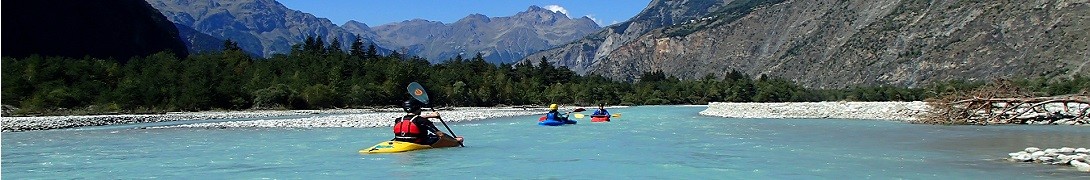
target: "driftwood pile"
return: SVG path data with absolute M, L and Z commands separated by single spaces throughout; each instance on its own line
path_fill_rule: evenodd
M 978 125 L 1001 124 L 1043 124 L 1066 125 L 1079 125 L 1090 124 L 1090 116 L 1088 112 L 1090 108 L 1090 93 L 1084 92 L 1077 94 L 1047 97 L 1036 97 L 1031 93 L 1026 93 L 1008 81 L 997 81 L 995 84 L 963 94 L 954 94 L 927 100 L 933 111 L 928 115 L 920 119 L 917 123 L 937 124 Z

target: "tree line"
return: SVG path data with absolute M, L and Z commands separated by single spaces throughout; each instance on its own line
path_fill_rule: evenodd
M 302 43 L 293 45 L 290 53 L 264 58 L 253 57 L 243 51 L 232 40 L 225 41 L 223 51 L 192 54 L 181 59 L 168 51 L 121 61 L 109 59 L 49 57 L 3 58 L 2 103 L 20 108 L 16 114 L 51 114 L 57 112 L 72 112 L 86 114 L 119 112 L 128 113 L 149 113 L 171 111 L 229 110 L 252 109 L 306 109 L 353 108 L 396 105 L 409 98 L 404 88 L 409 82 L 418 81 L 426 87 L 435 106 L 478 106 L 566 104 L 589 105 L 602 103 L 616 105 L 701 104 L 720 101 L 745 102 L 858 101 L 916 101 L 949 92 L 974 88 L 984 84 L 977 82 L 953 81 L 920 88 L 907 88 L 886 86 L 860 87 L 832 90 L 808 89 L 785 79 L 763 75 L 755 78 L 736 71 L 728 73 L 723 77 L 708 76 L 693 80 L 683 80 L 657 72 L 643 73 L 639 82 L 619 82 L 595 75 L 580 76 L 565 67 L 554 67 L 542 59 L 536 63 L 492 64 L 485 61 L 480 53 L 468 58 L 460 56 L 432 65 L 425 59 L 398 53 L 378 54 L 373 45 L 366 45 L 358 39 L 345 49 L 335 38 L 328 43 L 320 38 L 309 37 Z M 1018 81 L 1024 86 L 1045 94 L 1068 94 L 1086 90 L 1090 85 L 1088 78 L 1076 77 L 1067 81 L 1049 81 L 1045 79 L 1030 79 Z

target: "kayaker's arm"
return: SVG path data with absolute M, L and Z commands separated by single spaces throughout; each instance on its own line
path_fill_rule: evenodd
M 429 123 L 429 125 L 427 128 L 435 134 L 441 136 L 445 134 L 433 124 Z M 420 117 L 428 119 L 434 118 L 438 118 L 441 116 L 436 112 L 433 112 L 429 113 L 425 113 L 422 115 L 420 115 Z
M 420 117 L 427 118 L 438 118 L 439 116 L 440 115 L 436 112 L 433 112 L 429 113 L 425 113 L 421 115 L 420 116 Z

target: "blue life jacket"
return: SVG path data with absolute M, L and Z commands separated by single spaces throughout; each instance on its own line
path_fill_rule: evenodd
M 553 111 L 551 111 L 546 114 L 546 121 L 565 121 L 566 119 L 566 117 L 562 117 L 559 112 Z
M 610 115 L 608 111 L 608 110 L 603 109 L 599 109 L 597 110 L 592 114 L 595 115 Z

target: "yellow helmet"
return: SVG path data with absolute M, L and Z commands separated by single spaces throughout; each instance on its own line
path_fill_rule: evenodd
M 558 105 L 556 104 L 551 104 L 549 108 L 551 110 L 556 110 L 558 109 Z

